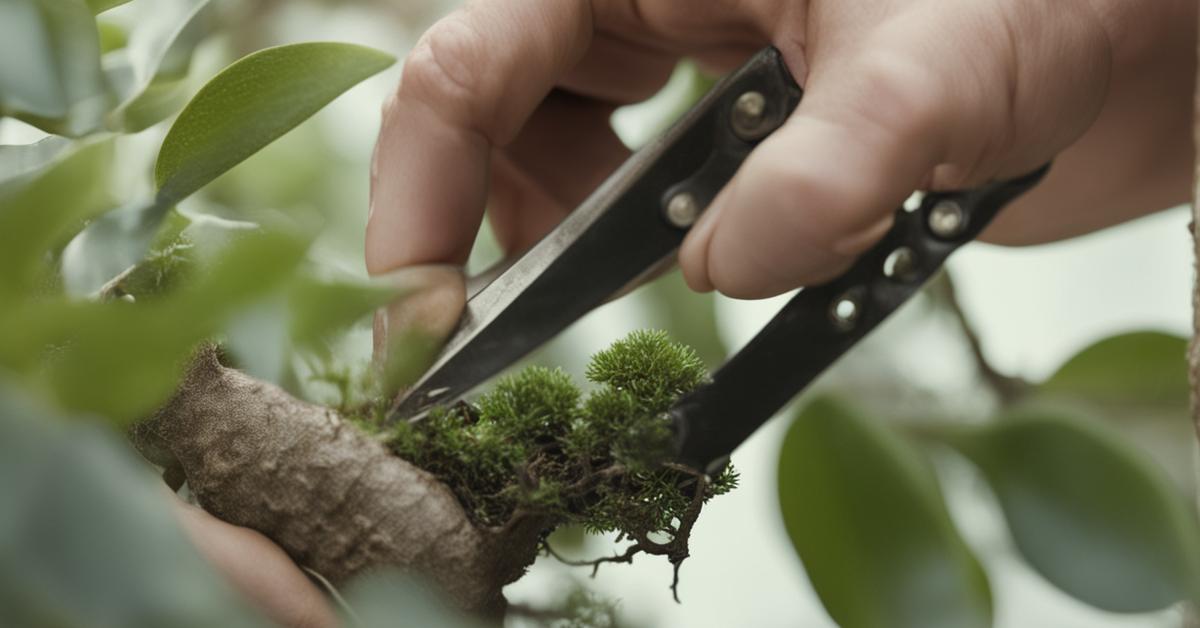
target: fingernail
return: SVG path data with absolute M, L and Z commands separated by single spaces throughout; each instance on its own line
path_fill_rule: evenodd
M 377 366 L 384 367 L 390 353 L 405 350 L 392 344 L 406 338 L 421 337 L 440 346 L 455 329 L 466 302 L 464 274 L 461 267 L 450 265 L 426 265 L 408 268 L 377 276 L 377 280 L 394 285 L 400 292 L 393 302 L 377 311 L 374 320 L 374 358 Z

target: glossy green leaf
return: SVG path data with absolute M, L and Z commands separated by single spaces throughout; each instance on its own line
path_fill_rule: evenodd
M 1186 413 L 1189 406 L 1189 390 L 1186 356 L 1187 339 L 1159 332 L 1139 332 L 1112 337 L 1094 344 L 1073 357 L 1039 388 L 1039 393 L 1087 400 L 1099 405 L 1118 405 L 1123 408 L 1167 408 Z
M 0 626 L 92 626 L 153 627 L 260 626 L 264 623 L 192 547 L 167 506 L 167 493 L 116 434 L 89 424 L 69 424 L 27 401 L 21 391 L 0 378 Z
M 1086 603 L 1114 612 L 1144 612 L 1165 608 L 1181 600 L 1194 599 L 1200 585 L 1200 526 L 1181 495 L 1175 492 L 1164 474 L 1115 437 L 1098 429 L 1097 425 L 1028 409 L 984 427 L 953 432 L 946 439 L 980 467 L 1000 500 L 1014 540 L 1026 560 L 1053 584 Z
M 213 30 L 209 0 L 154 0 L 153 11 L 147 11 L 147 17 L 139 22 L 130 36 L 128 44 L 116 62 L 106 64 L 106 73 L 120 103 L 108 116 L 107 124 L 110 129 L 137 132 L 165 119 L 180 109 L 186 102 L 188 91 L 187 75 L 195 47 Z
M 992 612 L 990 592 L 986 575 L 953 526 L 931 469 L 915 450 L 886 428 L 855 413 L 827 398 L 814 400 L 795 418 L 784 440 L 779 466 L 778 491 L 785 526 L 817 593 L 831 616 L 844 628 L 964 628 L 990 626 Z
M 356 45 L 336 43 L 305 43 L 266 49 L 245 57 L 227 68 L 206 84 L 181 113 L 164 140 L 155 169 L 160 198 L 176 201 L 191 194 L 302 122 L 349 88 L 394 63 L 394 58 L 384 53 Z
M 101 70 L 99 37 L 92 13 L 82 0 L 7 0 L 0 4 L 0 115 L 15 116 L 49 132 L 71 136 L 79 136 L 98 129 L 109 104 Z
M 0 233 L 20 235 L 5 239 L 5 245 L 0 247 L 0 294 L 27 290 L 46 260 L 47 251 L 68 237 L 88 219 L 112 207 L 115 203 L 111 195 L 109 175 L 113 160 L 113 144 L 111 139 L 84 144 L 64 154 L 53 165 L 35 176 L 0 187 Z

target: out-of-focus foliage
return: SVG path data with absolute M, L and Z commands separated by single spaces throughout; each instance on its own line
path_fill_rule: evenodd
M 779 491 L 781 511 L 787 532 L 808 572 L 816 592 L 835 621 L 848 628 L 872 627 L 909 628 L 963 628 L 991 626 L 991 597 L 986 576 L 953 525 L 930 466 L 911 445 L 879 423 L 866 418 L 829 399 L 823 398 L 812 401 L 794 420 L 784 440 L 779 465 Z
M 133 461 L 118 436 L 94 424 L 68 425 L 9 386 L 0 382 L 0 624 L 7 626 L 121 626 L 130 628 L 164 626 L 265 626 L 183 537 L 163 497 L 166 492 L 147 470 Z
M 1134 450 L 1094 425 L 1052 412 L 1021 410 L 983 427 L 950 430 L 944 439 L 978 465 L 999 499 L 1015 543 L 1030 564 L 1061 589 L 1087 603 L 1116 612 L 1143 612 L 1160 609 L 1182 600 L 1195 599 L 1200 591 L 1200 532 L 1194 515 L 1160 470 L 1138 456 Z
M 1039 388 L 1039 393 L 1046 396 L 1066 397 L 1123 412 L 1135 414 L 1147 410 L 1163 410 L 1176 413 L 1186 412 L 1189 404 L 1189 385 L 1183 360 L 1187 349 L 1187 339 L 1158 332 L 1141 332 L 1115 336 L 1097 343 L 1079 353 L 1065 364 Z M 1129 420 L 1136 420 L 1138 416 L 1129 416 Z
M 199 342 L 233 336 L 247 315 L 278 303 L 276 372 L 298 352 L 325 354 L 343 331 L 395 296 L 395 290 L 324 267 L 307 258 L 319 226 L 304 216 L 247 211 L 244 216 L 221 215 L 201 199 L 176 207 L 211 181 L 308 118 L 343 92 L 393 63 L 392 56 L 352 44 L 302 43 L 268 49 L 235 63 L 203 87 L 189 77 L 196 50 L 219 27 L 221 16 L 206 0 L 136 0 L 129 2 L 66 0 L 16 0 L 0 4 L 0 116 L 16 118 L 49 133 L 30 143 L 0 146 L 0 515 L 0 624 L 81 626 L 260 625 L 186 542 L 167 509 L 168 493 L 155 485 L 117 434 L 102 429 L 146 417 L 172 393 L 185 363 Z M 167 133 L 165 121 L 185 109 Z M 154 177 L 147 166 L 157 153 Z
M 1200 528 L 1195 514 L 1159 464 L 1135 448 L 1147 425 L 1167 424 L 1189 452 L 1193 436 L 1188 418 L 1185 340 L 1148 331 L 1113 337 L 1082 350 L 1042 384 L 985 423 L 904 422 L 899 424 L 921 439 L 947 444 L 975 464 L 995 493 L 1018 551 L 1048 582 L 1081 601 L 1111 612 L 1133 613 L 1153 611 L 1200 598 Z M 884 423 L 874 424 L 836 404 L 817 399 L 796 416 L 781 453 L 778 484 L 785 523 L 819 595 L 834 618 L 845 626 L 972 625 L 954 613 L 965 581 L 964 577 L 920 578 L 939 562 L 921 555 L 922 543 L 910 537 L 915 528 L 926 538 L 950 525 L 943 517 L 938 524 L 909 525 L 940 500 L 926 467 L 912 460 L 916 453 Z M 906 619 L 904 608 L 922 599 L 937 599 Z M 912 591 L 923 582 L 928 587 L 923 596 Z

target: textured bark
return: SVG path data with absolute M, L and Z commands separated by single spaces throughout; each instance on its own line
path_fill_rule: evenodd
M 201 506 L 223 520 L 260 531 L 284 548 L 297 563 L 315 570 L 335 584 L 372 569 L 392 566 L 413 570 L 430 579 L 466 610 L 494 613 L 504 609 L 501 587 L 519 577 L 536 556 L 538 538 L 546 522 L 530 517 L 517 517 L 505 528 L 480 528 L 472 525 L 454 494 L 434 477 L 395 456 L 327 408 L 301 402 L 277 388 L 222 366 L 212 350 L 200 353 L 173 399 L 152 418 L 135 429 L 134 440 L 146 456 L 169 468 L 181 469 Z

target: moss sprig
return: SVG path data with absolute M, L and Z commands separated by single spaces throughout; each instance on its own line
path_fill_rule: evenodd
M 615 531 L 633 543 L 622 555 L 587 562 L 596 567 L 602 562 L 627 562 L 638 553 L 665 555 L 677 566 L 687 555 L 687 538 L 704 502 L 735 487 L 738 475 L 729 465 L 715 478 L 670 462 L 672 434 L 666 412 L 674 401 L 706 380 L 706 366 L 689 347 L 673 342 L 662 331 L 642 331 L 633 333 L 592 357 L 585 376 L 598 387 L 585 395 L 563 370 L 532 366 L 502 380 L 475 402 L 434 409 L 423 421 L 399 424 L 383 437 L 396 454 L 435 475 L 453 490 L 470 516 L 481 526 L 503 526 L 522 516 L 541 516 L 556 524 L 577 524 L 594 533 Z

